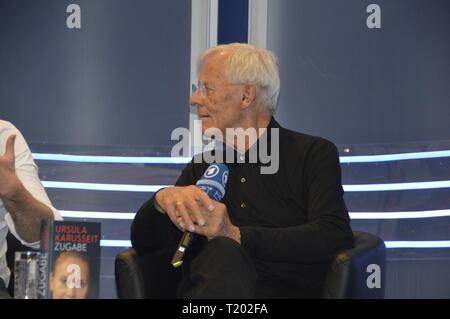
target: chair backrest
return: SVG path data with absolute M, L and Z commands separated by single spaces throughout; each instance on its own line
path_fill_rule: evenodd
M 115 263 L 115 278 L 117 294 L 119 299 L 142 299 L 146 297 L 144 283 L 143 275 L 138 262 L 137 257 L 136 251 L 132 248 L 120 253 L 116 256 Z
M 323 298 L 330 299 L 379 299 L 384 298 L 385 264 L 386 257 L 385 254 L 385 245 L 382 239 L 375 235 L 365 232 L 354 231 L 354 247 L 350 249 L 342 251 L 335 256 L 327 276 L 323 292 Z
M 115 262 L 115 275 L 117 294 L 120 299 L 134 299 L 153 298 L 157 299 L 166 298 L 175 298 L 177 286 L 182 276 L 182 269 L 169 266 L 175 249 L 170 248 L 153 253 L 140 255 L 132 248 L 117 254 Z

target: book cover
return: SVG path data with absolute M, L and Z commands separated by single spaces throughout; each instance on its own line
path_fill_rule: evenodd
M 41 223 L 41 255 L 39 269 L 39 281 L 38 294 L 40 299 L 95 299 L 99 297 L 100 259 L 100 252 L 101 224 L 94 222 L 82 222 L 46 220 Z

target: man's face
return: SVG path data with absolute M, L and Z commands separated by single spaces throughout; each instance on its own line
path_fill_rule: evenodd
M 89 285 L 89 271 L 88 266 L 85 261 L 74 256 L 65 256 L 58 260 L 52 273 L 51 272 L 49 287 L 53 295 L 53 299 L 83 299 L 87 297 Z M 72 276 L 79 276 L 79 284 L 75 286 Z M 68 267 L 71 265 L 77 265 L 74 267 Z M 79 273 L 76 271 L 79 270 Z
M 199 82 L 205 85 L 205 91 L 203 96 L 199 89 L 193 93 L 189 101 L 190 105 L 198 107 L 198 112 L 202 125 L 202 131 L 211 128 L 217 128 L 222 131 L 223 136 L 225 136 L 225 129 L 237 127 L 241 116 L 242 92 L 241 86 L 237 85 L 230 85 L 230 82 L 226 79 L 224 74 L 225 68 L 225 63 L 228 53 L 222 52 L 208 57 L 204 63 L 200 71 Z

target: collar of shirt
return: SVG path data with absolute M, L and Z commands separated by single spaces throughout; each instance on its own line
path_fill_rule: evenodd
M 268 165 L 266 156 L 270 159 L 272 148 L 272 142 L 279 143 L 279 141 L 272 141 L 273 129 L 277 129 L 278 130 L 282 128 L 276 120 L 272 117 L 265 131 L 251 147 L 244 153 L 242 153 L 224 143 L 220 143 L 216 148 L 211 151 L 213 156 L 217 158 L 223 159 L 223 162 L 232 167 L 241 164 L 245 164 Z M 259 128 L 256 128 L 258 133 Z

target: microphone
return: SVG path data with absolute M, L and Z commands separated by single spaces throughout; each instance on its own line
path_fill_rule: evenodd
M 202 190 L 207 193 L 210 198 L 216 201 L 220 201 L 225 194 L 225 186 L 227 182 L 228 174 L 228 168 L 225 164 L 215 163 L 210 165 L 203 175 L 201 179 L 197 181 L 196 186 Z M 192 242 L 195 234 L 185 231 L 180 241 L 177 249 L 175 253 L 171 262 L 174 267 L 180 267 L 183 263 L 183 258 L 186 251 L 188 249 Z

